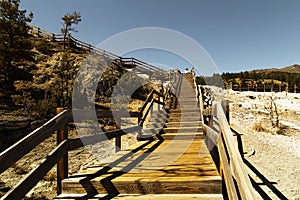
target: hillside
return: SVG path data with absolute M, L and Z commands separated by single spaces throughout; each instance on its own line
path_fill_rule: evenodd
M 271 68 L 265 69 L 251 70 L 250 72 L 262 73 L 265 74 L 263 73 L 279 72 L 295 73 L 300 73 L 300 65 L 296 64 L 295 64 L 291 66 L 287 66 L 282 68 Z
M 111 102 L 110 98 L 114 90 L 114 87 L 123 74 L 128 71 L 112 59 L 105 57 L 99 53 L 93 53 L 79 47 L 70 45 L 66 51 L 63 44 L 56 41 L 52 41 L 45 37 L 41 37 L 40 35 L 32 34 L 31 39 L 33 46 L 32 52 L 35 60 L 23 62 L 19 68 L 25 68 L 27 76 L 16 80 L 14 84 L 15 91 L 0 90 L 0 151 L 7 148 L 17 140 L 23 137 L 31 131 L 43 124 L 47 120 L 56 115 L 56 107 L 71 107 L 73 89 L 75 77 L 81 77 L 80 82 L 77 86 L 78 92 L 86 97 L 90 104 L 102 109 L 110 109 Z M 145 99 L 149 91 L 154 85 L 147 84 L 133 92 L 131 101 L 135 104 Z M 132 86 L 140 78 L 133 73 L 131 74 L 127 73 L 126 79 L 122 80 L 126 83 L 122 91 L 126 93 L 127 86 Z M 98 79 L 98 86 L 94 97 L 94 91 L 87 91 L 83 86 L 94 84 Z M 79 69 L 88 62 L 90 64 L 84 66 L 90 69 L 82 70 L 79 74 Z M 137 108 L 138 105 L 128 105 L 128 109 Z M 98 68 L 92 69 L 89 65 L 94 65 Z M 102 121 L 104 126 L 109 121 Z
M 279 70 L 283 72 L 294 73 L 300 73 L 300 65 L 296 64 L 291 66 L 290 66 L 282 68 L 282 69 Z

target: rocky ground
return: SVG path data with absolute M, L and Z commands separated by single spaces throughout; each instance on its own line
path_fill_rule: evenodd
M 242 136 L 243 145 L 246 159 L 274 186 L 278 189 L 278 196 L 265 184 L 259 184 L 265 193 L 272 199 L 284 199 L 285 196 L 288 199 L 300 199 L 300 114 L 300 94 L 272 93 L 241 92 L 236 92 L 230 91 L 226 96 L 232 101 L 231 108 L 231 124 Z M 278 110 L 279 120 L 279 127 L 273 128 L 270 117 L 270 95 L 274 99 Z M 258 183 L 264 182 L 249 168 L 250 176 Z M 249 154 L 254 147 L 255 153 L 252 157 Z

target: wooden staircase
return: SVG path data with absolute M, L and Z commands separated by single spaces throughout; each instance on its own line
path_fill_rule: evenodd
M 222 180 L 213 161 L 213 160 L 206 147 L 202 130 L 199 109 L 192 83 L 192 75 L 185 75 L 181 83 L 177 97 L 169 98 L 166 106 L 161 110 L 154 110 L 148 123 L 143 130 L 144 135 L 152 135 L 151 139 L 140 141 L 128 149 L 120 151 L 97 164 L 95 164 L 62 181 L 62 194 L 55 199 L 167 199 L 223 199 L 222 194 Z

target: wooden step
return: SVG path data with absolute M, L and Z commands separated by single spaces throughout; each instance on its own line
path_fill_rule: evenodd
M 56 200 L 74 200 L 83 199 L 88 200 L 109 199 L 113 199 L 120 200 L 118 199 L 125 200 L 223 200 L 223 196 L 220 194 L 141 194 L 143 195 L 137 194 L 120 194 L 112 196 L 109 196 L 104 194 L 100 194 L 93 196 L 88 196 L 84 194 L 62 194 L 55 198 L 53 199 Z
M 149 120 L 149 122 L 153 121 L 154 122 L 162 122 L 166 121 L 167 118 L 187 118 L 194 117 L 198 119 L 200 119 L 200 111 L 191 110 L 191 112 L 185 112 L 185 110 L 180 110 L 180 112 L 174 112 L 167 114 L 153 114 Z
M 200 116 L 199 118 L 194 116 L 187 116 L 182 118 L 180 117 L 175 117 L 169 118 L 167 119 L 167 123 L 170 122 L 187 122 L 191 121 L 195 122 L 196 121 L 200 121 Z
M 172 113 L 196 113 L 194 112 L 200 113 L 200 110 L 199 109 L 195 110 L 196 109 L 189 109 L 177 108 L 175 109 L 168 109 L 168 113 L 170 114 L 170 113 L 174 114 Z
M 183 132 L 179 133 L 166 133 L 159 135 L 152 136 L 157 139 L 161 138 L 165 140 L 183 140 L 200 139 L 204 139 L 204 135 L 203 133 L 191 132 Z
M 142 130 L 143 134 L 159 134 L 159 131 L 162 130 L 162 132 L 167 133 L 182 133 L 193 132 L 197 132 L 202 131 L 202 127 L 200 126 L 196 126 L 191 127 L 170 127 L 161 129 L 157 128 L 145 128 Z
M 184 117 L 193 116 L 197 116 L 199 119 L 200 115 L 200 111 L 194 111 L 193 109 L 193 112 L 186 112 L 183 110 L 180 112 L 175 113 L 171 113 L 167 116 L 170 118 L 175 117 Z
M 168 122 L 161 124 L 155 125 L 157 124 L 149 124 L 145 127 L 148 128 L 158 128 L 158 126 L 163 126 L 165 128 L 180 127 L 194 127 L 195 125 L 197 126 L 202 122 L 198 121 L 190 121 L 186 122 Z
M 87 193 L 102 194 L 138 194 L 142 195 L 147 194 L 214 194 L 221 195 L 222 182 L 207 148 L 200 148 L 204 145 L 204 139 L 195 134 L 188 134 L 180 139 L 166 140 L 155 140 L 148 142 L 142 150 L 135 151 L 131 150 L 126 152 L 120 153 L 118 158 L 111 159 L 111 163 L 108 162 L 99 164 L 87 169 L 80 174 L 66 179 L 62 182 L 64 194 L 83 194 Z M 102 168 L 105 163 L 106 167 Z

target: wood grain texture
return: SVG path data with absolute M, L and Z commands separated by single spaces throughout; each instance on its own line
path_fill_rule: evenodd
M 1 200 L 5 200 L 20 199 L 26 195 L 46 174 L 65 154 L 68 150 L 68 141 L 66 140 L 63 142 L 56 148 L 44 159 L 40 165 L 39 165 L 34 169 L 27 175 L 15 186 L 7 193 L 1 198 Z
M 42 126 L 29 134 L 10 147 L 4 151 L 0 153 L 0 173 L 1 173 L 11 166 L 30 151 L 47 138 L 53 133 L 63 126 L 63 125 L 67 123 L 70 115 L 70 111 L 69 110 L 65 110 L 50 120 Z

